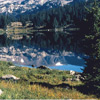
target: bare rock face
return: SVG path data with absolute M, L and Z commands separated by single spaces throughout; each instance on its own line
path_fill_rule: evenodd
M 52 7 L 52 8 L 56 6 L 63 6 L 70 3 L 71 2 L 73 2 L 73 0 L 0 0 L 0 13 L 7 13 L 7 12 L 9 13 L 13 13 L 17 14 L 19 13 L 17 12 L 22 13 L 29 11 L 35 11 L 33 10 L 38 11 L 38 9 L 42 9 L 41 8 L 43 9 L 45 6 L 45 9 Z
M 11 75 L 4 75 L 6 76 L 2 76 L 1 79 L 4 80 L 8 80 L 12 79 L 16 81 L 20 79 L 20 78 L 15 77 L 17 76 Z
M 0 96 L 1 96 L 3 92 L 0 88 Z

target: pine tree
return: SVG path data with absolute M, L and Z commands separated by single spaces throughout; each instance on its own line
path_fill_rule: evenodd
M 58 22 L 55 16 L 53 23 L 53 27 L 56 28 L 58 27 Z
M 96 2 L 95 0 L 94 6 L 90 9 L 88 9 L 88 13 L 86 21 L 86 27 L 85 32 L 86 30 L 85 36 L 84 51 L 87 56 L 89 56 L 85 59 L 86 63 L 86 66 L 84 70 L 82 75 L 83 77 L 82 81 L 84 82 L 87 87 L 89 87 L 89 89 L 94 89 L 92 90 L 98 91 L 96 90 L 100 91 L 100 10 L 99 6 Z

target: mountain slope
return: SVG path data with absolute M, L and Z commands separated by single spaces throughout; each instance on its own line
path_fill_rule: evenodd
M 40 10 L 45 9 L 53 8 L 59 6 L 63 6 L 73 1 L 74 0 L 5 0 L 7 1 L 3 0 L 0 0 L 0 13 L 15 13 L 15 14 L 19 13 L 23 13 L 27 11 L 31 11 L 36 12 Z

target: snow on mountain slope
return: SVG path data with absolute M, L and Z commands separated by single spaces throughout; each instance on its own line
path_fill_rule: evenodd
M 63 6 L 73 1 L 74 0 L 0 0 L 0 13 L 23 13 L 27 11 L 32 11 L 36 10 L 34 11 L 41 10 L 42 10 L 42 8 L 48 9 L 51 8 L 59 6 Z

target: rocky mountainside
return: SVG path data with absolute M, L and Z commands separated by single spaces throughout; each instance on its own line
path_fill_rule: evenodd
M 44 9 L 54 8 L 55 7 L 59 6 L 63 6 L 70 3 L 71 2 L 75 1 L 73 0 L 0 0 L 0 13 L 14 13 L 15 14 L 29 12 L 35 12 L 40 11 Z
M 18 46 L 11 46 L 9 47 L 0 47 L 0 60 L 4 61 L 8 61 L 12 62 L 16 64 L 23 65 L 30 65 L 34 64 L 36 66 L 46 65 L 47 66 L 54 66 L 55 64 L 59 65 L 60 63 L 65 65 L 68 64 L 82 66 L 84 65 L 84 61 L 81 57 L 80 55 L 76 55 L 74 52 L 66 51 L 61 52 L 50 50 L 46 50 L 46 51 L 40 48 L 33 47 L 21 46 L 23 48 L 17 48 L 20 46 L 16 47 Z

